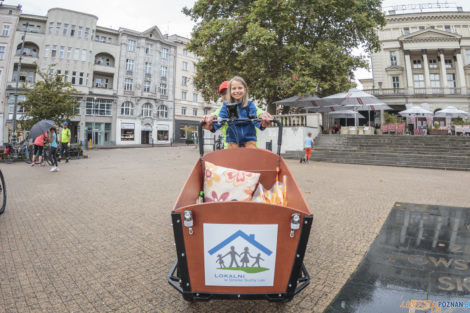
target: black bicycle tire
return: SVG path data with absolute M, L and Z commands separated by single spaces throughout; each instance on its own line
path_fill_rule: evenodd
M 44 158 L 48 165 L 53 165 L 52 157 L 51 155 L 51 151 L 49 147 L 47 150 L 45 150 L 44 154 Z
M 3 201 L 2 205 L 0 208 L 0 214 L 1 214 L 5 211 L 7 198 L 6 193 L 6 186 L 3 174 L 1 170 L 0 171 L 0 186 L 2 195 L 0 195 L 2 197 Z

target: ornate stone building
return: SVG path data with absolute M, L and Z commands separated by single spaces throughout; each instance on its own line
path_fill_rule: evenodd
M 452 105 L 469 112 L 470 70 L 470 12 L 463 12 L 459 6 L 453 10 L 441 10 L 437 12 L 409 13 L 398 14 L 393 10 L 386 12 L 386 26 L 378 31 L 382 51 L 371 54 L 371 60 L 373 79 L 361 79 L 364 90 L 375 95 L 398 111 L 404 109 L 406 104 L 420 105 L 422 103 L 429 103 L 429 107 L 432 111 Z

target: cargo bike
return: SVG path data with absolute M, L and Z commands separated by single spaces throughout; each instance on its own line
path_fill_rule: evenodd
M 239 148 L 214 151 L 204 155 L 203 122 L 199 126 L 199 142 L 200 158 L 194 166 L 175 204 L 171 214 L 177 257 L 167 276 L 168 281 L 188 301 L 207 301 L 213 299 L 243 299 L 250 300 L 263 299 L 275 302 L 289 301 L 309 284 L 310 278 L 303 262 L 313 217 L 297 183 L 280 155 L 282 139 L 282 125 L 278 120 L 272 120 L 279 128 L 276 154 L 264 149 L 255 149 Z M 206 202 L 197 204 L 197 200 L 204 186 L 205 161 L 225 167 L 248 172 L 260 173 L 259 183 L 265 186 L 273 186 L 278 178 L 285 176 L 287 195 L 287 205 L 283 205 L 246 201 Z

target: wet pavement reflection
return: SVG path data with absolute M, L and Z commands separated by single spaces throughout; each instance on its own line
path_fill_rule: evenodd
M 449 312 L 458 313 L 462 312 L 470 313 L 470 208 L 422 205 L 405 203 L 396 203 L 376 239 L 355 272 L 325 311 L 325 313 L 341 312 L 354 313 L 402 313 L 413 312 L 440 313 Z

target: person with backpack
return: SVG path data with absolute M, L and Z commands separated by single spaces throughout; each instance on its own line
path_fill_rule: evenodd
M 61 136 L 60 140 L 61 144 L 61 158 L 63 158 L 65 153 L 66 158 L 66 162 L 67 164 L 70 158 L 69 150 L 71 138 L 71 133 L 67 122 L 63 122 L 63 128 L 61 132 Z

